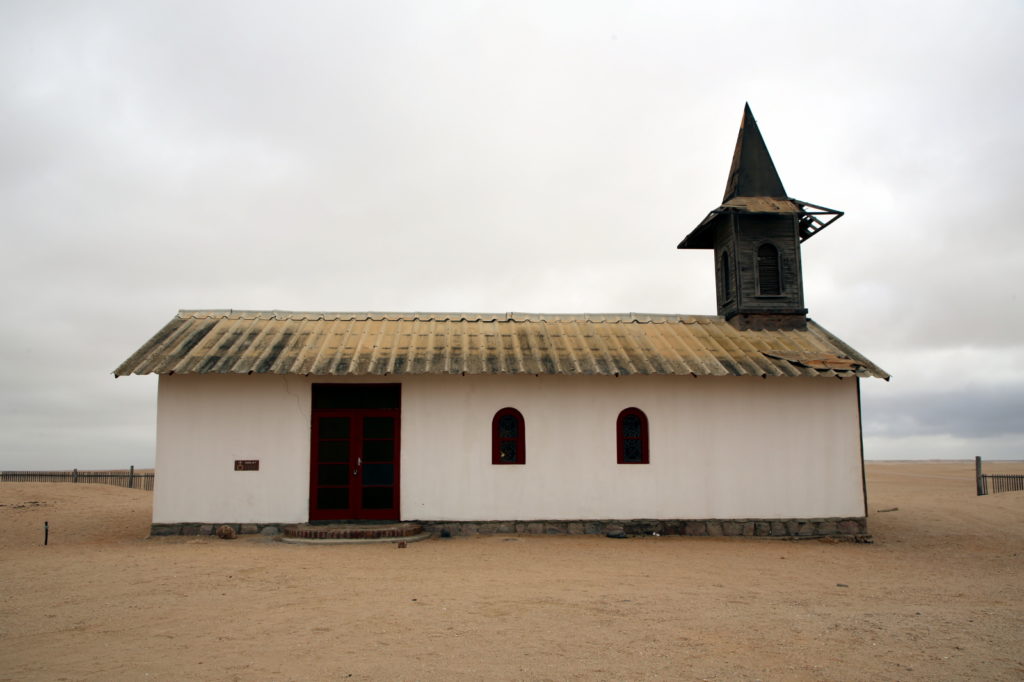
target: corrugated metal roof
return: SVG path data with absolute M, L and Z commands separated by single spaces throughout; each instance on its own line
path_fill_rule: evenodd
M 888 379 L 888 374 L 811 320 L 806 331 L 738 331 L 720 317 L 642 314 L 560 314 L 378 313 L 201 310 L 179 312 L 166 326 L 114 371 L 115 376 L 134 374 L 246 374 L 257 373 L 338 376 L 438 374 L 635 375 L 876 377 Z

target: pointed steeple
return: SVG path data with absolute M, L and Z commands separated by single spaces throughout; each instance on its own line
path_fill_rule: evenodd
M 785 198 L 787 195 L 750 108 L 746 103 L 743 118 L 739 132 L 725 193 L 723 203 L 735 197 L 762 197 Z
M 740 330 L 773 329 L 801 330 L 806 328 L 806 309 L 804 305 L 800 244 L 842 216 L 842 212 L 788 197 L 749 106 L 745 106 L 722 206 L 713 211 L 679 243 L 680 249 L 713 249 L 715 253 L 718 313 Z

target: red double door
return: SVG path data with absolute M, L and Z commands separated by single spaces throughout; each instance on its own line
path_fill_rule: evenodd
M 310 520 L 399 520 L 399 409 L 314 409 L 311 436 Z

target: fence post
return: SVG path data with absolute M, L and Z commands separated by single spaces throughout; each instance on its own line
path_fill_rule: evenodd
M 134 465 L 130 466 L 128 482 L 129 482 L 128 488 L 132 489 L 133 487 L 134 475 Z
M 977 495 L 981 496 L 985 494 L 983 485 L 982 470 L 981 457 L 976 455 L 975 459 L 976 479 Z
M 78 472 L 77 468 L 74 468 L 72 474 L 72 482 L 77 484 L 78 480 Z

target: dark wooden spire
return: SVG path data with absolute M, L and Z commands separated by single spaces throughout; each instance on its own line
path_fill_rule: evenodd
M 792 198 L 787 195 L 750 108 L 746 104 L 722 205 L 710 213 L 678 246 L 684 249 L 713 249 L 715 253 L 718 313 L 739 329 L 806 329 L 806 311 L 804 306 L 800 244 L 841 216 L 842 212 Z
M 785 198 L 787 195 L 750 108 L 746 103 L 724 196 L 723 203 L 735 197 L 762 197 Z

